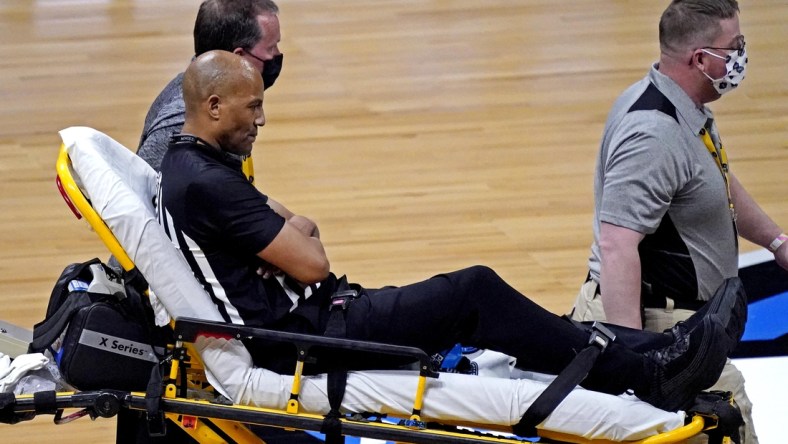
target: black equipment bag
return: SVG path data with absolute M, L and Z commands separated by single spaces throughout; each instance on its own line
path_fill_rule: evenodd
M 45 320 L 34 326 L 32 343 L 29 348 L 29 352 L 45 352 L 55 360 L 65 381 L 81 390 L 106 389 L 144 391 L 151 374 L 151 369 L 162 359 L 170 333 L 169 328 L 155 328 L 153 321 L 153 315 L 147 297 L 142 294 L 147 284 L 138 272 L 124 273 L 123 279 L 96 258 L 85 263 L 69 265 L 62 273 L 52 292 Z

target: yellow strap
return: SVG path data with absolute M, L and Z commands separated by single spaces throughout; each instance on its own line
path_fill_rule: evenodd
M 715 146 L 710 136 L 710 131 L 706 129 L 701 129 L 700 136 L 704 143 L 704 144 L 714 159 L 723 177 L 726 189 L 731 216 L 735 224 L 735 211 L 730 189 L 730 183 L 728 175 L 729 170 L 727 154 L 721 142 L 719 146 L 719 151 Z
M 249 155 L 243 160 L 242 165 L 242 171 L 246 176 L 250 183 L 254 183 L 254 168 L 253 161 L 251 155 Z
M 721 143 L 720 142 L 719 153 L 710 136 L 710 131 L 702 128 L 700 135 L 705 145 L 717 164 L 717 165 L 727 182 L 728 166 L 728 162 L 727 155 Z

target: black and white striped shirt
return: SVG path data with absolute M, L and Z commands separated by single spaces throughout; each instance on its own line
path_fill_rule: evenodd
M 269 327 L 281 320 L 314 294 L 330 291 L 334 281 L 332 275 L 327 285 L 302 287 L 290 277 L 284 275 L 265 279 L 258 276 L 257 269 L 265 263 L 256 255 L 278 235 L 286 220 L 270 208 L 267 196 L 258 191 L 245 177 L 238 160 L 191 137 L 179 138 L 175 136 L 162 162 L 157 205 L 158 219 L 175 246 L 181 251 L 196 277 L 209 294 L 226 321 L 238 324 Z M 321 297 L 310 300 L 310 305 L 320 304 Z

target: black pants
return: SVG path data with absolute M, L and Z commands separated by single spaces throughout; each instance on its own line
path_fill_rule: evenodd
M 442 351 L 457 343 L 494 350 L 516 357 L 521 368 L 552 374 L 558 374 L 588 342 L 589 335 L 565 320 L 547 311 L 515 290 L 490 269 L 481 265 L 437 276 L 424 281 L 406 286 L 368 290 L 350 305 L 347 315 L 347 338 L 366 340 L 418 347 L 429 353 Z M 582 385 L 589 389 L 618 395 L 628 389 L 636 389 L 649 381 L 645 359 L 640 353 L 615 341 L 600 357 L 592 371 Z M 655 343 L 666 341 L 667 335 L 654 334 L 646 339 Z M 641 337 L 640 332 L 630 334 L 636 341 Z

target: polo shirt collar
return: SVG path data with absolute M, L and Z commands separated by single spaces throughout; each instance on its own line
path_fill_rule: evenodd
M 705 106 L 699 109 L 685 91 L 674 81 L 669 77 L 659 71 L 657 62 L 651 68 L 648 77 L 651 82 L 662 92 L 675 107 L 678 113 L 690 129 L 695 134 L 699 134 L 701 130 L 713 121 L 713 113 Z
M 241 170 L 243 161 L 241 157 L 237 155 L 223 151 L 200 145 L 197 145 L 202 151 L 209 154 L 215 159 L 225 165 L 236 170 Z
M 237 155 L 220 150 L 212 146 L 208 146 L 206 142 L 198 139 L 185 146 L 191 147 L 221 163 L 229 167 L 237 170 L 241 170 L 243 160 L 242 156 Z M 177 138 L 181 135 L 174 135 L 170 143 L 170 147 L 178 147 L 179 144 Z M 193 137 L 195 136 L 187 135 L 187 137 Z

